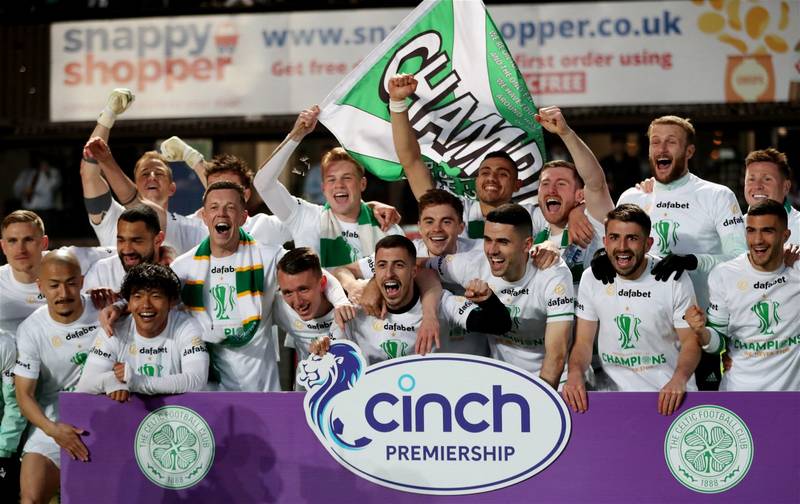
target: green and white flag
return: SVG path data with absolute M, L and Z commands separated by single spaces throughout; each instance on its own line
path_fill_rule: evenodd
M 428 161 L 438 185 L 456 193 L 474 197 L 474 183 L 465 181 L 475 175 L 484 155 L 490 151 L 504 150 L 517 162 L 522 188 L 515 196 L 515 201 L 535 195 L 539 170 L 543 162 L 544 145 L 540 125 L 533 119 L 537 109 L 521 75 L 500 33 L 480 0 L 426 0 L 398 25 L 396 29 L 357 66 L 323 101 L 319 118 L 346 149 L 372 173 L 385 180 L 399 180 L 403 174 L 393 147 L 388 100 L 388 79 L 399 73 L 414 73 L 419 83 L 409 109 L 409 117 L 420 143 L 422 154 Z

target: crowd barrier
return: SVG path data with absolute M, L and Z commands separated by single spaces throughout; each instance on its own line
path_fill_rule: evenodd
M 316 438 L 306 422 L 302 393 L 193 393 L 174 396 L 134 397 L 123 405 L 104 397 L 73 393 L 60 394 L 61 420 L 87 430 L 84 439 L 92 459 L 87 463 L 73 461 L 62 451 L 61 491 L 63 504 L 95 502 L 133 503 L 212 502 L 216 503 L 301 502 L 413 503 L 426 502 L 644 502 L 800 502 L 800 393 L 689 393 L 677 414 L 667 417 L 658 414 L 656 393 L 608 393 L 589 393 L 590 409 L 586 414 L 573 414 L 570 440 L 558 459 L 543 471 L 515 485 L 486 493 L 455 496 L 420 495 L 386 488 L 356 476 L 338 464 Z M 729 409 L 745 424 L 752 437 L 749 469 L 739 483 L 720 493 L 695 491 L 680 482 L 669 467 L 665 456 L 668 430 L 683 427 L 673 423 L 680 414 L 703 404 Z M 153 412 L 165 406 L 178 407 L 166 409 L 179 427 L 165 429 Z M 177 468 L 194 468 L 191 477 L 165 475 L 164 464 Z M 135 454 L 146 444 L 154 455 L 163 457 L 159 464 Z M 181 447 L 206 446 L 205 454 Z M 191 480 L 197 482 L 183 489 L 177 488 Z M 709 431 L 709 443 L 719 439 Z

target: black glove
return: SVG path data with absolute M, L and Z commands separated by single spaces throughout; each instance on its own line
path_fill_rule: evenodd
M 651 272 L 657 280 L 666 282 L 674 271 L 675 273 L 675 280 L 679 279 L 681 275 L 684 271 L 696 270 L 698 264 L 697 257 L 691 254 L 683 255 L 670 254 L 657 263 L 653 268 Z
M 616 272 L 604 248 L 597 250 L 594 254 L 591 263 L 592 272 L 595 278 L 601 281 L 604 285 L 613 283 L 616 275 Z

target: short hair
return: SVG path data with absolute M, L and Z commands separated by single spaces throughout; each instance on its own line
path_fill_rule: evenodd
M 206 178 L 215 174 L 227 172 L 232 172 L 236 174 L 242 182 L 242 186 L 246 189 L 251 189 L 253 177 L 253 172 L 244 160 L 236 156 L 228 154 L 220 154 L 213 157 L 211 161 L 206 163 L 205 174 Z
M 412 262 L 416 262 L 416 249 L 412 241 L 403 235 L 389 235 L 378 241 L 375 247 L 375 252 L 376 256 L 379 249 L 401 248 L 405 249 L 411 258 Z
M 277 267 L 278 270 L 288 275 L 296 275 L 311 270 L 318 276 L 322 276 L 322 270 L 319 257 L 310 247 L 300 247 L 288 251 L 279 261 Z
M 204 206 L 208 196 L 212 191 L 219 190 L 230 189 L 236 191 L 239 196 L 239 198 L 243 208 L 246 206 L 246 202 L 245 198 L 244 189 L 240 184 L 234 182 L 228 181 L 218 181 L 208 186 L 205 191 L 203 197 L 202 202 Z
M 747 156 L 745 162 L 746 167 L 755 162 L 769 162 L 775 164 L 783 178 L 787 180 L 792 180 L 792 172 L 788 162 L 787 156 L 783 153 L 774 148 L 770 147 L 769 148 L 750 152 Z
M 638 224 L 641 228 L 645 236 L 649 236 L 651 228 L 651 220 L 647 213 L 638 205 L 625 203 L 618 206 L 607 213 L 605 221 L 605 229 L 608 230 L 608 223 L 612 220 L 629 223 L 632 222 Z
M 34 212 L 29 210 L 16 210 L 7 215 L 3 220 L 0 230 L 4 232 L 6 228 L 13 224 L 20 223 L 26 223 L 34 225 L 40 232 L 43 236 L 45 233 L 45 229 L 43 221 L 40 216 Z
M 161 289 L 170 300 L 176 300 L 179 298 L 181 287 L 180 281 L 174 271 L 168 267 L 160 264 L 143 263 L 135 266 L 128 271 L 124 277 L 120 291 L 121 296 L 126 300 L 129 300 L 131 295 L 136 291 L 142 289 L 150 290 L 155 289 Z
M 168 161 L 162 154 L 154 150 L 145 152 L 136 162 L 133 173 L 135 179 L 141 168 L 146 164 L 152 161 L 159 161 L 163 163 L 166 168 L 170 181 L 174 180 L 172 170 Z
M 506 203 L 489 212 L 486 216 L 486 221 L 494 223 L 512 225 L 516 231 L 525 236 L 532 236 L 532 221 L 530 213 L 526 209 L 520 205 L 515 203 Z
M 424 209 L 432 206 L 443 205 L 447 205 L 452 207 L 457 215 L 459 222 L 463 222 L 463 215 L 464 209 L 463 204 L 459 198 L 447 191 L 440 189 L 429 189 L 418 199 L 418 210 L 420 217 Z
M 123 211 L 118 220 L 130 223 L 143 222 L 148 230 L 154 234 L 158 234 L 161 230 L 159 219 L 156 211 L 147 205 L 139 204 Z
M 783 204 L 779 202 L 769 199 L 757 201 L 754 205 L 749 207 L 747 216 L 754 216 L 775 215 L 782 224 L 784 228 L 788 228 L 788 214 Z
M 574 178 L 579 189 L 584 188 L 584 182 L 577 169 L 575 165 L 571 162 L 564 160 L 553 160 L 548 162 L 543 165 L 539 172 L 539 178 L 541 181 L 541 177 L 545 170 L 552 168 L 563 168 L 567 169 L 572 172 Z
M 486 161 L 488 159 L 495 158 L 499 158 L 507 160 L 513 167 L 518 172 L 518 165 L 516 161 L 506 152 L 501 150 L 491 151 L 485 155 L 482 162 Z
M 687 145 L 694 144 L 695 142 L 695 129 L 689 118 L 683 118 L 672 115 L 666 115 L 654 119 L 650 124 L 647 131 L 647 137 L 650 138 L 654 125 L 662 125 L 662 124 L 678 126 L 684 130 L 687 140 Z
M 336 147 L 326 152 L 323 156 L 320 163 L 323 176 L 325 171 L 330 164 L 339 161 L 347 161 L 353 163 L 356 167 L 357 171 L 361 177 L 364 177 L 365 173 L 364 167 L 359 163 L 342 147 Z

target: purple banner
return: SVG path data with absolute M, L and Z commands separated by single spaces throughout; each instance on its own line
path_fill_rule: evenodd
M 91 502 L 216 502 L 232 504 L 242 502 L 408 502 L 596 502 L 800 502 L 800 393 L 714 393 L 690 392 L 678 413 L 668 417 L 658 415 L 656 393 L 590 393 L 590 410 L 583 415 L 572 414 L 572 435 L 564 451 L 549 468 L 516 485 L 487 493 L 446 497 L 413 494 L 382 487 L 360 478 L 343 468 L 329 455 L 306 424 L 301 393 L 196 393 L 177 396 L 134 398 L 123 405 L 104 397 L 62 392 L 60 399 L 61 420 L 87 430 L 84 440 L 90 452 L 90 463 L 74 462 L 62 451 L 61 495 L 63 504 Z M 717 481 L 691 477 L 685 469 L 668 466 L 670 436 L 681 433 L 685 460 L 693 460 L 698 470 L 710 470 L 713 464 L 732 467 L 738 462 L 722 455 L 736 452 L 743 465 Z M 144 439 L 164 444 L 165 449 L 153 451 L 163 463 L 190 479 L 172 478 L 135 454 Z M 721 428 L 697 427 L 709 412 L 725 410 L 692 407 L 718 406 L 736 415 L 717 415 L 709 421 Z M 151 413 L 166 405 L 173 421 L 167 430 Z M 211 451 L 182 451 L 181 442 L 189 446 L 212 446 Z M 727 421 L 731 442 L 719 439 Z M 198 481 L 185 489 L 169 489 L 162 486 L 178 486 Z M 728 485 L 739 481 L 720 493 L 703 493 L 720 491 L 718 485 Z M 751 441 L 740 424 L 746 425 Z

